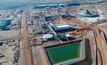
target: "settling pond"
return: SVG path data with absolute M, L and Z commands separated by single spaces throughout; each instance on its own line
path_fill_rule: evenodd
M 46 52 L 50 62 L 51 62 L 52 65 L 58 65 L 63 64 L 63 62 L 71 61 L 70 62 L 72 63 L 71 59 L 72 61 L 73 59 L 75 63 L 75 60 L 81 58 L 82 55 L 81 55 L 84 51 L 83 50 L 83 46 L 85 49 L 85 45 L 82 44 L 81 41 L 75 41 L 77 42 L 72 42 L 59 45 L 49 46 L 45 48 Z M 83 52 L 82 53 L 82 51 L 83 51 Z

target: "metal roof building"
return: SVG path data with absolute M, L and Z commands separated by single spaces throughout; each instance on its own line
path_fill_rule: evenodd
M 75 30 L 73 27 L 67 24 L 56 24 L 56 25 L 52 27 L 54 31 L 58 32 L 61 31 L 66 31 L 71 30 Z

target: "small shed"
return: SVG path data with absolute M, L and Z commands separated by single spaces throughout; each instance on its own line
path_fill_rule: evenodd
M 61 33 L 57 35 L 59 36 L 57 37 L 61 38 L 59 39 L 63 41 L 70 40 L 76 39 L 69 34 Z

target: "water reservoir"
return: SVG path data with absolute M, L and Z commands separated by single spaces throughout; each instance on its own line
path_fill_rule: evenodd
M 1 30 L 6 29 L 10 24 L 11 26 L 11 20 L 13 19 L 2 19 L 4 20 L 0 20 L 0 29 L 3 29 Z
M 71 42 L 66 44 L 65 42 L 65 44 L 57 45 L 46 47 L 46 52 L 48 57 L 51 64 L 52 65 L 68 65 L 79 61 L 85 59 L 85 43 L 84 45 L 83 41 L 77 41 L 75 42 Z

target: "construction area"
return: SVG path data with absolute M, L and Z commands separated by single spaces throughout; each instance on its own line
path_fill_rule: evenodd
M 106 47 L 107 41 L 107 8 L 106 4 L 107 3 L 96 6 L 98 5 L 82 5 L 78 6 L 70 5 L 61 5 L 63 4 L 56 6 L 57 5 L 50 6 L 46 5 L 42 6 L 28 7 L 21 8 L 17 10 L 17 9 L 11 10 L 13 9 L 7 10 L 0 10 L 0 65 L 107 65 L 107 45 Z

